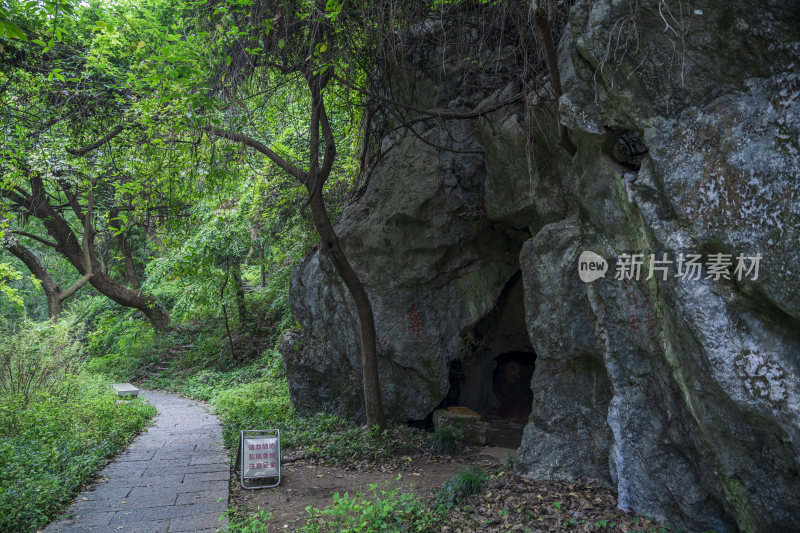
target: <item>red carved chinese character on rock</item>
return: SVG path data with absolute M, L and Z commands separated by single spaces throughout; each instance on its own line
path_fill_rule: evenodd
M 423 325 L 422 316 L 418 309 L 417 305 L 415 305 L 408 311 L 408 328 L 412 335 L 418 338 L 422 338 L 422 333 Z

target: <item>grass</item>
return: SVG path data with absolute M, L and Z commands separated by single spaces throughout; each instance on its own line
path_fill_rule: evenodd
M 382 488 L 379 492 L 377 485 L 371 485 L 369 493 L 351 496 L 346 492 L 343 496 L 338 493 L 333 495 L 333 503 L 323 509 L 307 508 L 310 516 L 305 526 L 299 530 L 305 533 L 316 533 L 322 531 L 338 531 L 344 533 L 369 532 L 428 532 L 439 531 L 437 513 L 431 511 L 428 505 L 413 492 L 402 491 L 393 487 Z
M 309 516 L 304 526 L 294 530 L 303 533 L 315 533 L 333 531 L 348 533 L 387 532 L 439 532 L 442 525 L 448 523 L 448 513 L 466 497 L 481 492 L 490 476 L 477 467 L 471 467 L 453 476 L 444 484 L 433 502 L 427 502 L 411 490 L 405 490 L 391 486 L 389 482 L 381 488 L 373 483 L 366 494 L 334 494 L 330 505 L 320 508 L 310 506 L 306 508 Z M 230 513 L 231 520 L 228 532 L 233 533 L 247 533 L 265 531 L 272 514 L 261 511 L 245 517 Z M 397 481 L 403 476 L 398 474 Z
M 286 316 L 271 319 L 272 326 L 257 333 L 244 330 L 237 333 L 239 344 L 259 347 L 248 357 L 233 358 L 220 322 L 212 318 L 199 323 L 180 323 L 169 333 L 157 333 L 132 311 L 96 298 L 64 317 L 58 326 L 47 323 L 25 323 L 4 353 L 0 346 L 0 364 L 5 353 L 9 369 L 21 361 L 38 361 L 24 371 L 48 375 L 37 385 L 23 391 L 0 391 L 0 531 L 32 531 L 57 515 L 73 494 L 113 456 L 123 450 L 155 410 L 138 400 L 118 402 L 109 387 L 110 381 L 133 381 L 145 388 L 160 389 L 209 402 L 222 422 L 225 445 L 234 449 L 240 429 L 281 428 L 284 450 L 296 450 L 305 458 L 332 464 L 350 461 L 374 460 L 410 452 L 424 445 L 424 432 L 401 425 L 366 429 L 343 417 L 328 413 L 300 416 L 291 405 L 281 357 L 276 348 L 279 332 L 294 325 Z M 398 497 L 405 504 L 397 511 L 411 513 L 416 503 L 403 496 L 380 490 L 370 494 L 371 500 L 384 509 L 395 508 L 381 499 Z M 154 364 L 165 354 L 172 356 L 169 370 L 152 375 Z M 337 505 L 356 505 L 354 497 L 346 496 Z M 362 502 L 358 504 L 366 514 L 377 510 Z M 332 518 L 329 512 L 321 508 L 318 515 Z
M 455 507 L 467 497 L 481 492 L 488 481 L 490 476 L 477 466 L 472 466 L 456 474 L 447 481 L 437 494 L 436 499 L 444 508 L 451 509 Z
M 447 454 L 457 454 L 462 450 L 464 441 L 464 431 L 450 426 L 441 426 L 433 432 L 429 439 L 429 444 L 436 453 L 444 455 Z
M 391 487 L 388 483 L 380 489 L 377 484 L 370 485 L 370 489 L 366 494 L 358 493 L 354 495 L 337 493 L 333 495 L 331 504 L 321 509 L 310 506 L 306 507 L 309 517 L 303 526 L 294 530 L 303 533 L 314 533 L 336 531 L 341 533 L 382 532 L 440 532 L 441 521 L 444 516 L 441 509 L 433 509 L 423 500 L 413 492 Z M 266 531 L 267 524 L 271 517 L 269 513 L 262 511 L 247 517 L 232 517 L 228 529 L 229 533 L 252 533 Z
M 94 371 L 113 371 L 115 380 L 135 382 L 144 389 L 158 389 L 209 402 L 222 423 L 224 442 L 229 449 L 235 449 L 240 430 L 247 429 L 281 428 L 283 450 L 300 449 L 303 457 L 332 464 L 347 460 L 370 460 L 409 452 L 423 444 L 423 432 L 400 424 L 366 430 L 352 421 L 334 414 L 320 413 L 309 416 L 300 416 L 292 407 L 280 353 L 274 348 L 278 337 L 272 331 L 267 339 L 240 336 L 239 343 L 268 346 L 259 356 L 240 360 L 233 360 L 219 326 L 211 322 L 206 325 L 186 324 L 167 334 L 155 335 L 138 335 L 139 327 L 135 322 L 123 320 L 115 323 L 102 334 L 96 333 L 91 338 L 90 345 L 102 347 L 86 365 Z M 142 377 L 144 369 L 166 351 L 175 346 L 192 346 L 174 357 L 167 371 Z M 117 360 L 117 353 L 126 354 L 124 363 Z
M 100 376 L 81 374 L 76 379 L 74 391 L 67 400 L 51 394 L 36 394 L 25 403 L 20 395 L 3 394 L 0 398 L 0 531 L 35 531 L 37 527 L 55 516 L 75 492 L 111 457 L 121 452 L 155 412 L 154 408 L 137 400 L 117 402 L 107 380 Z
M 14 332 L 7 332 L 0 347 L 0 531 L 32 531 L 58 514 L 64 503 L 111 457 L 122 451 L 155 412 L 154 408 L 137 400 L 118 402 L 107 377 L 87 372 L 84 368 L 84 327 L 76 316 L 65 317 L 59 324 L 25 322 Z

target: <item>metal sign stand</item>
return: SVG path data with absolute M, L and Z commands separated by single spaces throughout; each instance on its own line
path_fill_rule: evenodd
M 269 430 L 242 430 L 240 434 L 236 463 L 240 471 L 240 481 L 242 488 L 247 489 L 273 488 L 279 485 L 281 480 L 280 451 L 280 432 L 277 428 Z M 244 480 L 260 479 L 276 478 L 276 483 L 269 485 L 247 486 Z

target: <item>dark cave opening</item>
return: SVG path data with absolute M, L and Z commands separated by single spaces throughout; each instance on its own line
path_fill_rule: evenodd
M 499 417 L 510 420 L 519 419 L 525 420 L 530 415 L 533 398 L 533 393 L 531 389 L 531 381 L 534 369 L 534 358 L 531 353 L 519 352 L 512 352 L 497 357 L 497 366 L 494 371 L 493 382 L 493 393 L 499 402 L 497 413 Z
M 533 395 L 530 385 L 535 365 L 535 354 L 531 351 L 518 351 L 501 354 L 478 361 L 471 361 L 465 366 L 461 359 L 453 361 L 450 366 L 450 388 L 448 394 L 441 407 L 464 406 L 483 415 L 493 418 L 524 423 L 531 411 Z
M 517 448 L 521 442 L 523 429 L 532 409 L 533 393 L 531 389 L 531 381 L 535 366 L 536 355 L 528 337 L 525 319 L 524 297 L 521 273 L 517 272 L 507 284 L 493 309 L 461 336 L 461 350 L 460 357 L 451 361 L 449 372 L 449 392 L 439 408 L 464 407 L 480 415 L 480 421 L 488 426 L 486 445 Z

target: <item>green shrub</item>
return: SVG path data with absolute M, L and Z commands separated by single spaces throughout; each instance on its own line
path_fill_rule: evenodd
M 94 330 L 88 334 L 87 351 L 89 359 L 85 368 L 90 372 L 106 375 L 121 381 L 130 381 L 138 377 L 144 368 L 158 360 L 159 353 L 156 347 L 156 338 L 152 326 L 145 319 L 134 319 L 132 311 L 121 312 L 113 308 L 104 311 L 94 318 Z
M 143 386 L 176 391 L 189 396 L 211 402 L 223 425 L 223 435 L 226 446 L 231 449 L 235 448 L 241 429 L 281 429 L 284 449 L 304 447 L 304 457 L 334 463 L 350 458 L 373 459 L 408 452 L 421 443 L 422 432 L 400 425 L 365 430 L 342 416 L 320 413 L 302 417 L 291 406 L 286 379 L 265 366 L 272 363 L 263 360 L 231 370 L 199 370 L 182 374 L 176 371 L 151 377 Z
M 464 438 L 464 431 L 450 426 L 442 426 L 435 430 L 429 439 L 429 444 L 436 453 L 441 454 L 455 454 L 460 452 L 463 446 Z
M 483 488 L 489 479 L 489 476 L 478 467 L 472 466 L 465 470 L 456 474 L 447 481 L 437 494 L 436 499 L 438 503 L 447 509 L 451 509 L 458 505 L 464 498 L 479 493 Z
M 307 507 L 310 516 L 306 524 L 300 531 L 307 533 L 314 533 L 322 531 L 336 531 L 346 533 L 386 531 L 395 532 L 420 532 L 439 531 L 438 517 L 414 492 L 405 492 L 393 487 L 387 487 L 377 492 L 377 485 L 370 485 L 370 494 L 366 495 L 357 494 L 351 497 L 347 492 L 343 496 L 338 493 L 334 494 L 332 504 L 322 509 Z
M 122 451 L 149 418 L 155 414 L 155 409 L 139 400 L 118 403 L 107 378 L 80 371 L 84 353 L 79 340 L 84 332 L 82 322 L 74 315 L 67 315 L 58 323 L 23 323 L 17 333 L 5 336 L 0 347 L 0 531 L 31 531 L 56 515 L 74 492 L 105 463 L 106 459 Z
M 243 512 L 241 508 L 231 507 L 224 513 L 223 517 L 227 517 L 229 521 L 227 529 L 227 533 L 262 533 L 267 530 L 266 525 L 272 518 L 273 512 L 268 512 L 263 510 L 259 507 L 257 511 L 248 517 L 242 516 Z
M 74 380 L 83 354 L 82 349 L 76 338 L 80 330 L 73 322 L 65 321 L 60 324 L 25 322 L 16 334 L 8 336 L 0 345 L 0 395 L 18 397 L 22 402 L 21 407 L 25 407 L 37 394 L 45 394 L 57 399 L 68 400 L 74 385 Z
M 307 507 L 309 515 L 306 524 L 297 530 L 303 533 L 338 532 L 346 533 L 367 532 L 412 532 L 423 533 L 440 531 L 440 522 L 443 516 L 439 511 L 433 510 L 414 493 L 389 486 L 388 481 L 385 487 L 379 491 L 377 484 L 371 484 L 368 494 L 345 495 L 334 494 L 332 504 L 322 509 Z M 228 529 L 229 533 L 254 533 L 267 531 L 267 524 L 273 514 L 260 510 L 249 517 L 240 517 L 233 513 L 228 513 L 230 520 Z

